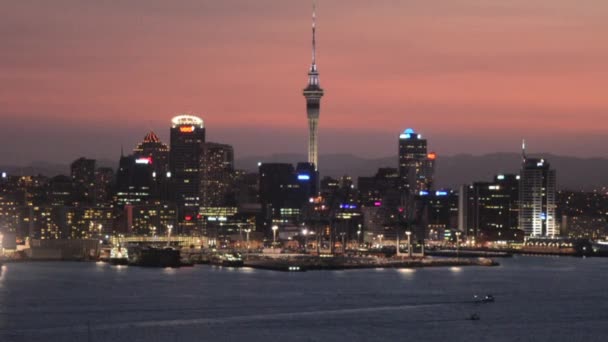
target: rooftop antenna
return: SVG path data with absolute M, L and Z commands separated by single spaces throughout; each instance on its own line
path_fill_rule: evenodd
M 525 139 L 522 139 L 522 162 L 525 162 L 527 158 L 526 153 L 526 144 Z

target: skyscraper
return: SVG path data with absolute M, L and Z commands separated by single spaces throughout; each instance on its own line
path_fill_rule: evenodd
M 528 158 L 524 151 L 520 179 L 519 200 L 520 200 L 519 223 L 520 229 L 524 231 L 527 236 L 547 236 L 552 237 L 560 234 L 556 226 L 556 171 L 550 168 L 550 164 L 544 159 L 536 158 Z
M 492 182 L 476 182 L 469 186 L 462 186 L 459 200 L 464 201 L 464 205 L 460 210 L 459 214 L 463 216 L 462 228 L 468 236 L 475 237 L 477 241 L 523 241 L 523 234 L 518 229 L 519 196 L 520 176 L 512 174 L 501 174 L 496 176 Z
M 306 104 L 309 130 L 308 147 L 308 162 L 314 164 L 316 170 L 318 170 L 318 123 L 320 111 L 320 104 L 321 98 L 324 94 L 324 90 L 320 87 L 319 78 L 316 62 L 316 10 L 313 5 L 312 26 L 312 61 L 308 76 L 308 86 L 303 90 L 303 94 L 306 99 Z
M 71 177 L 74 185 L 75 195 L 75 200 L 78 202 L 93 202 L 94 198 L 94 193 L 96 161 L 92 159 L 80 158 L 71 163 Z
M 409 128 L 399 135 L 399 176 L 401 180 L 401 189 L 409 191 L 413 194 L 417 194 L 423 190 L 428 190 L 430 182 L 429 178 L 432 174 L 432 170 L 436 156 L 435 153 L 427 154 L 427 140 L 422 138 L 423 135 L 416 133 L 413 129 Z
M 142 142 L 137 145 L 133 151 L 134 156 L 138 159 L 143 158 L 151 158 L 150 160 L 154 170 L 159 174 L 168 171 L 169 148 L 166 144 L 162 143 L 156 134 L 151 130 L 144 138 Z
M 201 207 L 223 207 L 228 205 L 233 178 L 234 166 L 234 151 L 231 145 L 208 142 L 202 144 L 202 157 L 200 165 L 201 175 Z
M 200 162 L 202 158 L 202 145 L 205 141 L 205 130 L 202 118 L 190 115 L 180 115 L 173 118 L 170 133 L 170 141 L 171 139 L 169 160 L 170 166 L 168 175 L 171 179 L 171 185 L 172 195 L 177 205 L 179 222 L 191 228 L 195 225 L 200 205 L 200 185 L 201 181 Z

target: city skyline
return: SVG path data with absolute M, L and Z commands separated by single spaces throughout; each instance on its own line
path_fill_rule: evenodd
M 216 3 L 183 1 L 169 6 L 162 2 L 136 2 L 114 6 L 64 1 L 50 7 L 41 2 L 9 3 L 1 32 L 10 49 L 0 57 L 0 69 L 6 81 L 2 87 L 3 123 L 0 152 L 6 163 L 23 165 L 35 160 L 68 162 L 81 155 L 104 159 L 117 159 L 121 146 L 132 147 L 152 128 L 163 141 L 168 141 L 167 122 L 173 116 L 187 111 L 203 118 L 212 132 L 209 139 L 234 144 L 237 156 L 282 153 L 306 153 L 306 119 L 302 116 L 301 90 L 310 56 L 310 2 L 288 3 L 276 1 Z M 424 132 L 434 142 L 428 147 L 442 155 L 465 153 L 481 154 L 496 151 L 516 152 L 520 138 L 526 138 L 535 151 L 566 155 L 607 157 L 603 148 L 607 105 L 600 90 L 608 72 L 604 61 L 608 51 L 599 43 L 597 30 L 608 29 L 599 14 L 606 5 L 598 1 L 585 9 L 565 1 L 529 3 L 518 1 L 502 4 L 484 4 L 463 0 L 432 5 L 379 2 L 320 2 L 323 38 L 319 45 L 326 87 L 331 90 L 324 104 L 324 118 L 319 130 L 322 154 L 354 152 L 363 157 L 394 155 L 395 136 L 408 126 Z M 48 149 L 41 149 L 38 142 L 21 133 L 24 126 L 32 136 L 43 137 Z M 529 39 L 517 40 L 523 31 Z M 76 144 L 86 138 L 88 144 Z

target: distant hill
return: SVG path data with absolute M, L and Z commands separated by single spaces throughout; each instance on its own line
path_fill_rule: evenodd
M 436 168 L 436 186 L 453 188 L 476 181 L 490 181 L 496 174 L 505 173 L 518 173 L 521 162 L 521 155 L 517 153 L 496 153 L 477 156 L 469 155 L 441 156 L 437 159 Z M 600 158 L 583 158 L 541 154 L 557 171 L 558 187 L 562 189 L 587 190 L 603 186 L 608 186 L 608 159 Z M 346 174 L 356 177 L 373 175 L 379 167 L 397 167 L 397 156 L 367 159 L 347 154 L 320 155 L 320 171 L 323 176 L 337 177 Z M 242 158 L 236 161 L 237 167 L 243 169 L 253 171 L 257 170 L 257 161 L 270 162 L 288 162 L 293 163 L 307 159 L 304 155 L 288 154 L 278 154 L 265 157 L 250 157 Z
M 477 181 L 490 181 L 494 175 L 502 173 L 518 173 L 522 156 L 516 153 L 496 153 L 485 155 L 475 156 L 471 155 L 439 156 L 436 167 L 436 187 L 442 187 L 455 188 L 462 184 L 467 184 Z M 558 187 L 562 189 L 583 190 L 589 190 L 599 187 L 608 186 L 608 159 L 602 158 L 582 158 L 544 154 L 542 155 L 557 171 Z M 378 167 L 397 167 L 397 157 L 363 158 L 348 154 L 332 154 L 320 156 L 320 171 L 323 176 L 339 177 L 346 174 L 354 177 L 374 175 Z M 35 162 L 27 166 L 0 166 L 0 171 L 6 171 L 12 174 L 28 175 L 41 174 L 49 176 L 54 176 L 60 174 L 69 174 L 69 165 L 64 165 L 45 162 Z M 256 172 L 258 162 L 285 162 L 294 164 L 299 161 L 307 160 L 305 155 L 291 154 L 274 154 L 269 156 L 245 157 L 236 160 L 236 168 Z M 117 168 L 118 161 L 98 160 L 98 166 Z

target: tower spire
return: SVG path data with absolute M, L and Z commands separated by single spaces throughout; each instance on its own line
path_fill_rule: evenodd
M 316 70 L 316 1 L 314 0 L 313 1 L 312 23 L 312 67 L 310 67 L 314 70 Z
M 527 157 L 526 154 L 526 144 L 525 139 L 522 139 L 522 162 L 526 163 L 525 162 Z

